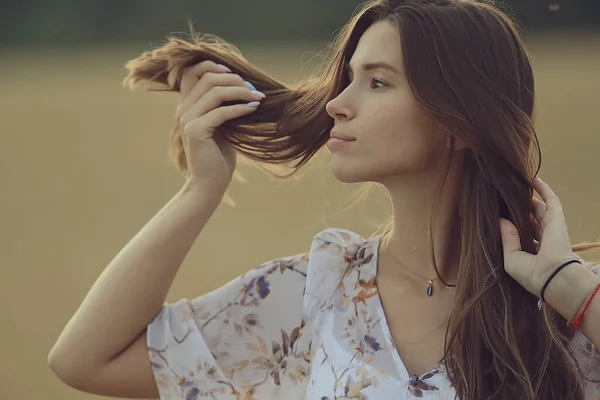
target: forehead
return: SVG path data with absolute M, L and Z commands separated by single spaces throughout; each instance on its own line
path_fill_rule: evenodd
M 364 63 L 377 62 L 386 62 L 400 70 L 403 63 L 400 36 L 397 28 L 389 22 L 385 21 L 380 21 L 369 27 L 362 35 L 353 54 L 350 62 L 353 66 Z

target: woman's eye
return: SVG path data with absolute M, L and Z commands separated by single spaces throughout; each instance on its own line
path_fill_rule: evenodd
M 379 89 L 385 87 L 386 85 L 384 82 L 378 79 L 374 78 L 372 78 L 370 87 L 373 89 Z

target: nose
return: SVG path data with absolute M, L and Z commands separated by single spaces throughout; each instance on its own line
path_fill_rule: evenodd
M 354 113 L 350 107 L 348 106 L 347 102 L 344 98 L 344 92 L 333 99 L 329 101 L 326 105 L 326 111 L 333 119 L 338 120 L 346 120 L 354 118 Z

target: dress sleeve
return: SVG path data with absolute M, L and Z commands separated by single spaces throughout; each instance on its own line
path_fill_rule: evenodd
M 161 400 L 182 399 L 188 400 L 211 399 L 223 400 L 270 399 L 303 399 L 310 368 L 310 342 L 308 336 L 301 333 L 304 324 L 302 311 L 308 261 L 308 255 L 299 255 L 267 262 L 206 295 L 191 300 L 183 299 L 173 304 L 166 304 L 147 328 L 147 343 L 150 360 Z

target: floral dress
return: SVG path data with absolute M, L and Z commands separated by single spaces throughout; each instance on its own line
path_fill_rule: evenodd
M 355 233 L 340 229 L 327 229 L 314 237 L 310 252 L 267 262 L 237 278 L 220 288 L 193 300 L 184 299 L 165 307 L 148 326 L 147 342 L 150 359 L 160 395 L 163 400 L 183 399 L 188 400 L 211 399 L 221 400 L 284 399 L 298 400 L 305 399 L 425 399 L 448 400 L 456 398 L 444 364 L 420 376 L 409 375 L 396 350 L 388 327 L 376 286 L 377 262 L 380 236 L 367 240 Z M 596 379 L 600 379 L 600 362 L 581 356 L 583 369 Z M 600 399 L 600 386 L 589 382 L 586 399 Z M 582 334 L 578 333 L 574 340 L 592 347 Z

